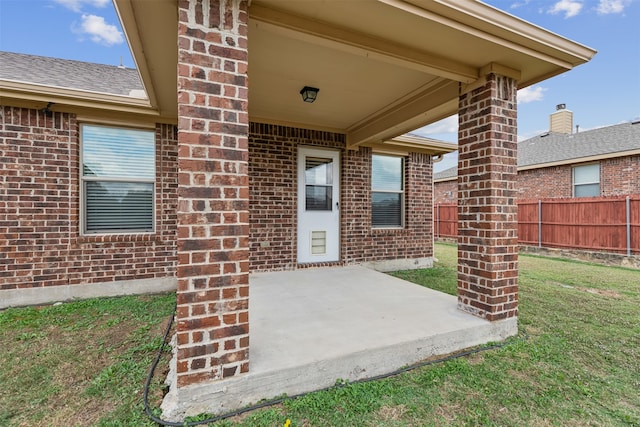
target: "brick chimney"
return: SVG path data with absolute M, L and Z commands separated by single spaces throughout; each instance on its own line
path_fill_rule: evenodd
M 558 104 L 556 107 L 556 111 L 550 115 L 550 132 L 560 133 L 567 134 L 572 134 L 573 130 L 573 112 L 566 109 L 566 104 Z

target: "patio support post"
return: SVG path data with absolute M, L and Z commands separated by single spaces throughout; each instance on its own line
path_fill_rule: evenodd
M 249 261 L 248 238 L 248 172 L 247 3 L 243 0 L 178 0 L 178 163 L 177 324 L 177 352 L 176 371 L 178 387 L 230 377 L 249 371 L 248 279 Z
M 518 263 L 516 186 L 517 168 L 517 84 L 516 79 L 489 72 L 483 85 L 461 95 L 459 99 L 458 221 L 458 307 L 462 310 L 491 321 L 518 317 Z

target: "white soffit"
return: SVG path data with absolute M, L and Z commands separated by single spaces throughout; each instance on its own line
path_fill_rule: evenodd
M 455 113 L 461 88 L 472 84 L 491 63 L 512 70 L 519 75 L 521 88 L 566 71 L 589 60 L 596 52 L 478 1 L 468 0 L 373 0 L 351 1 L 297 0 L 251 0 L 249 8 L 249 113 L 251 120 L 344 132 L 350 144 L 374 143 L 392 138 Z M 177 37 L 172 34 L 177 25 L 177 0 L 114 0 L 151 101 L 162 115 L 177 115 L 175 53 L 167 47 L 177 45 Z M 306 85 L 320 88 L 317 101 L 312 104 L 302 102 L 298 91 Z

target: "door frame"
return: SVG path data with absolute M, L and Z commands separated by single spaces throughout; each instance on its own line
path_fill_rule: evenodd
M 309 264 L 329 262 L 339 262 L 341 258 L 341 194 L 341 150 L 314 146 L 299 145 L 297 152 L 296 198 L 297 202 L 296 223 L 296 241 L 297 245 L 296 258 L 296 264 Z M 309 157 L 331 158 L 333 162 L 332 211 L 306 212 L 306 184 L 305 179 L 306 165 L 304 160 Z M 305 214 L 325 219 L 330 218 L 332 222 L 331 228 L 332 234 L 328 232 L 326 236 L 327 240 L 327 250 L 325 254 L 313 255 L 311 251 L 311 237 L 302 234 L 312 232 L 308 225 L 309 219 L 301 217 Z

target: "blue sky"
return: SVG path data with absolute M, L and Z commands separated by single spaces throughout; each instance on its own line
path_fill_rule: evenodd
M 522 140 L 549 131 L 549 115 L 555 111 L 557 104 L 564 104 L 574 113 L 574 125 L 579 125 L 581 131 L 640 119 L 640 0 L 486 0 L 485 2 L 504 11 L 565 37 L 599 51 L 591 61 L 570 71 L 520 91 L 518 99 L 518 138 Z M 457 115 L 419 130 L 419 134 L 452 142 L 457 142 Z M 458 153 L 453 153 L 433 167 L 436 172 L 456 165 Z
M 113 65 L 120 65 L 121 57 L 123 65 L 134 68 L 134 63 L 111 0 L 0 0 L 0 50 Z
M 525 89 L 519 93 L 519 139 L 525 139 L 547 131 L 549 118 L 557 104 L 564 103 L 574 114 L 574 124 L 580 125 L 580 131 L 640 119 L 640 0 L 485 0 L 488 4 L 599 51 L 592 61 L 573 70 Z M 134 66 L 125 38 L 110 0 L 0 0 L 0 50 L 115 65 Z M 452 142 L 457 140 L 457 118 L 455 116 L 416 131 L 420 134 Z M 436 171 L 455 165 L 456 155 L 449 155 L 441 162 L 436 164 Z

